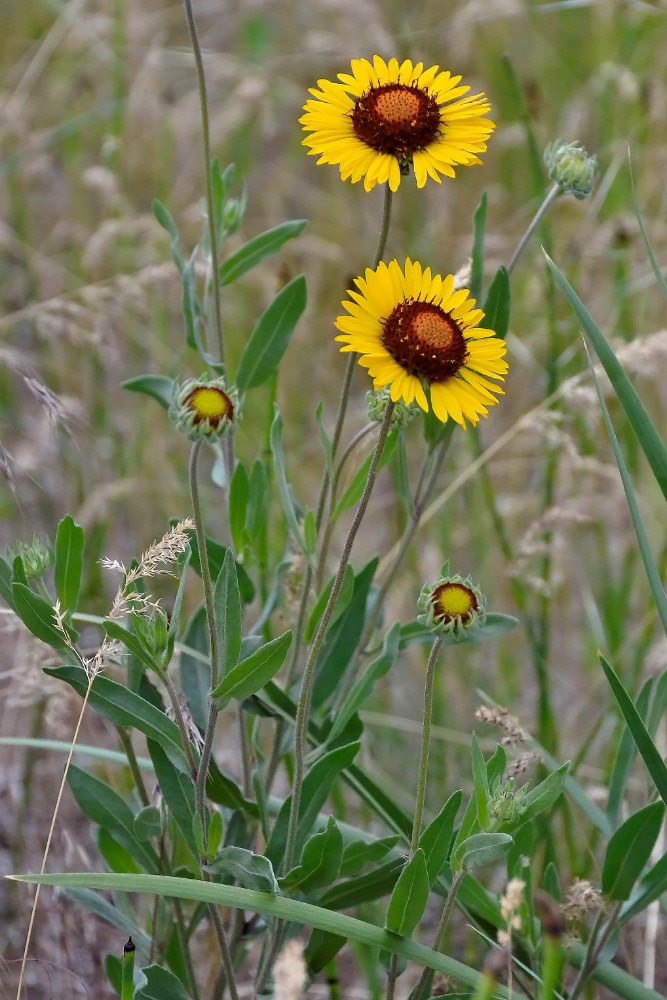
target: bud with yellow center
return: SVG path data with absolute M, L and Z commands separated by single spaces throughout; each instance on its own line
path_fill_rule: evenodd
M 467 638 L 484 624 L 486 613 L 485 599 L 479 588 L 474 585 L 470 577 L 463 579 L 459 574 L 449 575 L 447 562 L 443 567 L 440 579 L 432 586 L 427 585 L 423 588 L 418 601 L 418 606 L 422 613 L 418 618 L 436 633 L 449 636 L 461 641 Z
M 222 378 L 210 379 L 203 375 L 200 379 L 188 379 L 177 389 L 169 411 L 170 417 L 178 429 L 193 441 L 202 438 L 214 440 L 230 433 L 238 419 L 240 410 L 238 393 L 235 387 L 228 387 Z

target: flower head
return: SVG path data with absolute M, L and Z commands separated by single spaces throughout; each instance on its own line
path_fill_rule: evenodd
M 577 142 L 563 143 L 559 139 L 545 147 L 544 158 L 550 178 L 560 187 L 560 193 L 572 193 L 580 200 L 590 195 L 597 175 L 598 164 L 595 156 L 590 156 L 584 147 Z
M 352 60 L 350 74 L 338 74 L 339 83 L 321 79 L 304 106 L 304 114 L 299 120 L 307 136 L 303 141 L 311 155 L 319 156 L 318 163 L 338 164 L 342 180 L 350 179 L 354 183 L 364 177 L 364 187 L 368 192 L 378 183 L 389 183 L 392 193 L 398 189 L 401 175 L 408 173 L 412 164 L 418 188 L 424 187 L 428 176 L 439 183 L 442 175 L 455 177 L 455 166 L 481 163 L 478 154 L 486 151 L 486 142 L 495 125 L 484 117 L 491 107 L 483 94 L 464 96 L 471 88 L 459 85 L 461 78 L 433 66 L 425 70 L 421 62 L 414 64 L 408 59 L 400 64 L 394 57 L 387 63 L 376 54 L 371 62 L 365 59 Z
M 426 413 L 429 408 L 426 390 L 430 391 L 430 405 L 436 417 L 444 422 L 450 416 L 464 428 L 467 420 L 474 425 L 488 413 L 487 406 L 494 405 L 503 390 L 488 379 L 503 380 L 508 366 L 503 356 L 506 352 L 505 342 L 488 329 L 476 325 L 485 317 L 465 288 L 454 292 L 452 275 L 442 278 L 408 258 L 403 270 L 396 260 L 380 264 L 375 271 L 369 269 L 355 281 L 358 290 L 349 292 L 351 300 L 342 302 L 349 315 L 338 317 L 334 325 L 343 332 L 335 339 L 344 343 L 340 351 L 360 353 L 359 364 L 367 368 L 377 390 L 388 385 L 393 402 L 401 399 L 409 406 L 414 400 Z
M 474 585 L 468 576 L 465 580 L 458 574 L 450 575 L 446 563 L 440 578 L 432 587 L 427 585 L 423 588 L 418 601 L 418 607 L 423 612 L 418 619 L 438 633 L 451 635 L 455 639 L 463 640 L 483 625 L 486 615 L 485 599 L 478 587 Z
M 212 440 L 230 432 L 239 415 L 239 402 L 238 393 L 234 386 L 228 387 L 222 378 L 210 379 L 203 375 L 200 379 L 188 379 L 177 390 L 169 411 L 170 416 L 175 425 L 192 440 L 202 437 Z

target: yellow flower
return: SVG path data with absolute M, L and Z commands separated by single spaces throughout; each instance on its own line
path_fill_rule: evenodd
M 504 391 L 489 379 L 503 380 L 508 368 L 503 356 L 506 352 L 506 344 L 490 330 L 478 326 L 484 315 L 466 289 L 454 290 L 454 276 L 441 277 L 408 258 L 403 270 L 396 260 L 380 264 L 376 270 L 369 269 L 355 281 L 358 291 L 348 291 L 351 300 L 342 303 L 348 314 L 337 318 L 335 325 L 342 332 L 336 339 L 344 344 L 340 351 L 360 353 L 359 364 L 367 368 L 376 389 L 389 385 L 392 401 L 403 400 L 408 406 L 414 399 L 425 412 L 429 409 L 426 388 L 429 392 L 432 412 L 443 422 L 450 416 L 465 428 L 467 419 L 473 426 Z
M 311 155 L 319 155 L 318 163 L 338 164 L 342 180 L 350 178 L 353 183 L 364 177 L 364 188 L 369 192 L 376 184 L 388 182 L 392 193 L 398 189 L 401 176 L 413 166 L 418 187 L 423 188 L 428 176 L 439 183 L 442 175 L 455 177 L 455 166 L 481 163 L 478 154 L 486 150 L 486 142 L 495 124 L 483 117 L 491 107 L 483 94 L 464 96 L 471 88 L 459 85 L 462 76 L 454 76 L 435 65 L 424 71 L 423 64 L 406 60 L 401 64 L 394 58 L 387 63 L 376 54 L 372 63 L 365 59 L 351 60 L 351 74 L 338 74 L 339 83 L 319 79 L 317 89 L 309 89 L 314 98 L 306 102 L 300 123 L 309 135 L 303 141 Z

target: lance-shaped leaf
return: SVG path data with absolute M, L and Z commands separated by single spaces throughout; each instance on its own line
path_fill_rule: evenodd
M 275 373 L 288 345 L 295 327 L 306 306 L 306 284 L 304 276 L 300 275 L 288 283 L 278 294 L 259 319 L 245 347 L 237 368 L 235 383 L 240 393 L 263 384 Z
M 326 828 L 308 839 L 304 846 L 300 864 L 291 871 L 281 880 L 281 884 L 290 892 L 297 889 L 301 892 L 310 892 L 315 889 L 329 885 L 337 879 L 340 872 L 343 853 L 343 837 L 333 817 L 329 817 Z
M 192 831 L 192 819 L 195 812 L 195 794 L 192 776 L 176 768 L 169 759 L 161 746 L 154 741 L 149 739 L 147 745 L 154 767 L 159 787 L 167 807 L 174 819 L 185 841 L 196 856 L 197 850 Z
M 222 849 L 212 863 L 205 867 L 210 874 L 231 876 L 242 887 L 272 894 L 277 894 L 279 886 L 270 861 L 264 855 L 258 855 L 247 849 L 235 846 L 229 846 Z
M 419 841 L 419 846 L 424 852 L 430 887 L 433 886 L 449 855 L 449 850 L 452 843 L 455 819 L 462 800 L 462 790 L 457 790 L 451 795 L 435 818 L 428 824 L 421 834 Z
M 471 836 L 458 845 L 452 855 L 451 862 L 452 870 L 456 872 L 461 870 L 468 871 L 475 867 L 487 864 L 498 860 L 508 852 L 513 842 L 512 836 L 505 833 L 479 833 Z
M 400 935 L 409 937 L 423 915 L 428 900 L 429 890 L 429 880 L 424 852 L 419 848 L 404 867 L 394 887 L 388 906 L 385 924 L 386 929 Z
M 121 383 L 122 387 L 130 391 L 146 395 L 157 401 L 167 411 L 174 396 L 175 380 L 166 376 L 151 374 L 145 374 L 128 379 Z
M 661 801 L 649 804 L 627 819 L 613 834 L 607 847 L 602 873 L 601 884 L 602 892 L 610 899 L 617 901 L 624 901 L 628 899 L 636 882 L 649 859 L 661 827 L 664 815 L 665 807 Z
M 241 599 L 235 561 L 232 551 L 229 547 L 225 554 L 223 565 L 215 585 L 214 596 L 214 605 L 215 625 L 218 643 L 218 653 L 221 666 L 221 675 L 223 679 L 231 669 L 236 666 L 241 646 L 242 630 L 242 622 Z
M 286 241 L 299 235 L 307 225 L 307 220 L 290 220 L 262 233 L 250 240 L 224 261 L 220 268 L 220 280 L 222 285 L 229 284 L 265 259 L 274 254 L 281 248 Z
M 35 636 L 55 649 L 60 650 L 67 648 L 68 644 L 62 630 L 56 626 L 56 622 L 53 606 L 44 598 L 37 594 L 24 584 L 19 582 L 13 582 L 11 586 L 13 603 L 16 612 L 25 625 Z M 73 641 L 76 636 L 63 622 L 63 627 Z
M 288 630 L 280 636 L 268 642 L 250 656 L 243 660 L 231 669 L 212 693 L 212 697 L 225 704 L 232 698 L 243 700 L 253 695 L 272 679 L 283 664 L 292 639 L 292 631 Z
M 61 609 L 67 611 L 73 611 L 77 609 L 83 563 L 84 541 L 84 533 L 82 527 L 74 522 L 73 518 L 68 514 L 60 522 L 57 529 L 55 544 L 54 581 L 56 593 Z

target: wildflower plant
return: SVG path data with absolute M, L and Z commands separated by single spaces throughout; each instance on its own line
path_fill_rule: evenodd
M 108 558 L 101 568 L 122 578 L 107 614 L 94 616 L 82 608 L 86 571 L 84 530 L 69 514 L 59 522 L 53 545 L 17 545 L 0 564 L 0 593 L 12 611 L 58 658 L 44 669 L 82 697 L 64 780 L 85 817 L 98 829 L 100 855 L 94 872 L 45 874 L 56 808 L 40 872 L 26 880 L 88 889 L 76 898 L 125 935 L 106 959 L 109 980 L 121 998 L 237 997 L 251 983 L 255 996 L 298 996 L 323 969 L 334 978 L 339 952 L 368 949 L 373 968 L 383 966 L 388 1000 L 409 965 L 413 1000 L 431 996 L 437 972 L 479 997 L 508 997 L 500 978 L 519 953 L 526 996 L 557 997 L 566 955 L 544 895 L 530 893 L 527 870 L 555 898 L 560 884 L 554 863 L 525 858 L 544 835 L 568 790 L 596 821 L 605 844 L 600 887 L 608 902 L 586 942 L 569 951 L 579 971 L 570 1000 L 592 979 L 619 984 L 600 956 L 627 913 L 646 908 L 665 888 L 664 865 L 650 858 L 663 821 L 667 781 L 646 725 L 649 694 L 637 709 L 610 665 L 602 664 L 629 729 L 617 781 L 621 789 L 636 744 L 660 794 L 627 820 L 595 810 L 569 769 L 547 750 L 541 756 L 518 719 L 498 707 L 480 709 L 479 720 L 506 733 L 487 754 L 483 739 L 470 735 L 470 771 L 443 803 L 429 800 L 429 759 L 438 673 L 465 671 L 465 645 L 488 648 L 518 624 L 516 617 L 494 610 L 494 579 L 477 586 L 475 566 L 448 569 L 413 596 L 414 618 L 390 622 L 388 595 L 397 590 L 408 552 L 421 565 L 420 526 L 441 481 L 450 447 L 479 446 L 479 424 L 501 412 L 508 370 L 509 276 L 529 238 L 484 287 L 484 201 L 476 216 L 469 284 L 459 287 L 451 260 L 442 276 L 407 247 L 385 261 L 394 197 L 411 171 L 420 190 L 428 180 L 465 185 L 465 166 L 479 164 L 494 133 L 490 102 L 441 67 L 373 55 L 311 90 L 300 121 L 309 153 L 367 191 L 385 187 L 376 253 L 339 306 L 330 358 L 348 354 L 335 415 L 313 406 L 312 429 L 322 448 L 319 493 L 302 496 L 285 438 L 279 390 L 282 359 L 306 307 L 306 276 L 289 277 L 241 338 L 226 328 L 225 311 L 237 281 L 301 234 L 305 220 L 286 221 L 229 249 L 234 232 L 244 239 L 246 192 L 238 193 L 236 172 L 210 157 L 206 82 L 191 1 L 185 5 L 199 83 L 206 203 L 200 241 L 186 255 L 180 228 L 165 204 L 154 202 L 154 215 L 169 236 L 182 291 L 184 339 L 194 374 L 135 373 L 126 381 L 129 407 L 160 406 L 175 448 L 188 449 L 189 513 L 161 526 L 162 537 L 129 566 Z M 406 782 L 414 808 L 406 809 L 363 762 L 364 708 L 387 676 L 406 675 L 416 664 L 424 674 L 421 749 Z M 368 529 L 378 475 L 388 465 L 405 513 L 405 529 L 392 557 L 359 566 L 357 538 Z M 124 782 L 106 779 L 72 761 L 81 721 L 95 712 L 112 726 L 128 773 Z M 590 194 L 595 170 L 579 145 L 547 156 L 557 193 Z M 459 907 L 479 937 L 500 932 L 504 950 L 464 962 L 450 954 L 450 923 Z M 542 762 L 518 788 L 505 746 L 519 742 Z M 367 425 L 353 428 L 356 365 L 368 371 Z M 267 389 L 271 411 L 256 440 L 243 422 Z M 435 935 L 420 929 L 429 901 L 437 897 L 439 919 Z M 650 996 L 626 973 L 618 990 L 629 1000 Z M 664 483 L 663 460 L 645 423 L 642 429 Z M 502 871 L 505 895 L 491 891 L 488 870 Z M 593 329 L 585 324 L 598 352 L 625 387 Z M 114 906 L 99 892 L 133 893 Z M 363 904 L 363 920 L 341 912 Z M 584 307 L 563 284 L 581 319 Z M 364 195 L 341 185 L 340 198 Z

